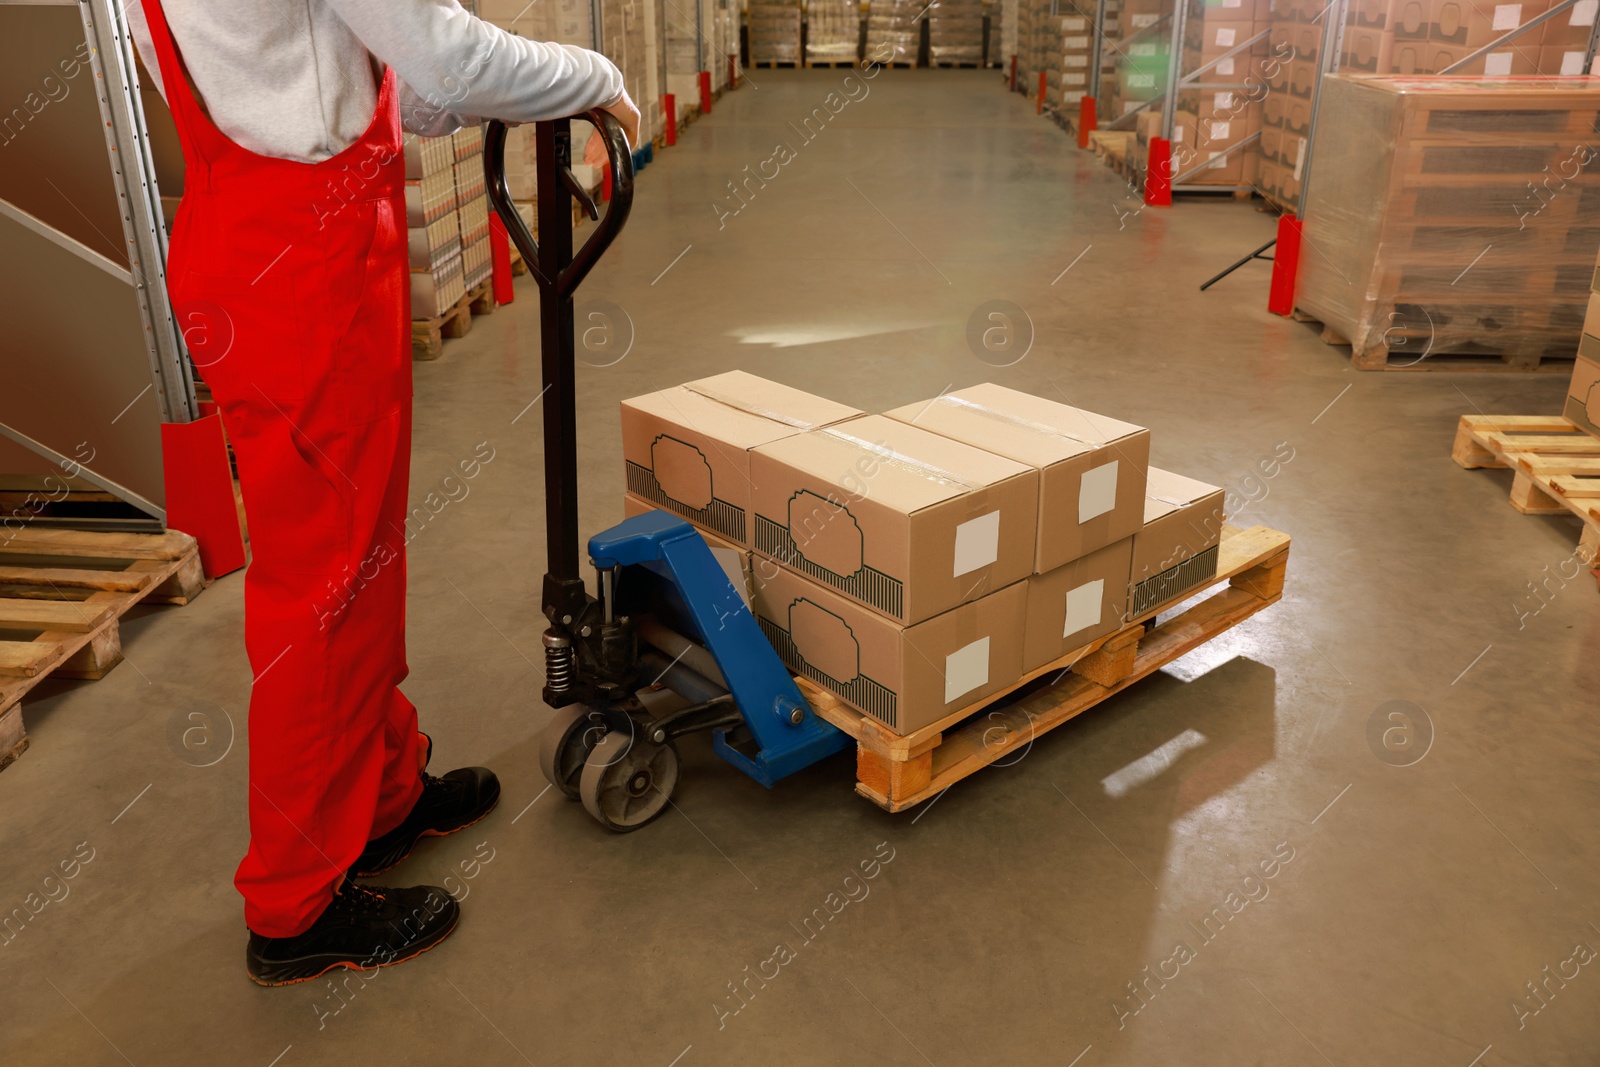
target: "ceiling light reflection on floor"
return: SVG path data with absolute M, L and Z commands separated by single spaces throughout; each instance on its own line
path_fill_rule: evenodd
M 878 336 L 892 333 L 913 331 L 936 325 L 933 321 L 864 324 L 804 324 L 741 328 L 730 331 L 730 335 L 745 344 L 784 348 Z
M 1106 792 L 1112 798 L 1120 798 L 1133 789 L 1154 779 L 1166 771 L 1185 753 L 1206 743 L 1208 738 L 1191 728 L 1101 780 Z

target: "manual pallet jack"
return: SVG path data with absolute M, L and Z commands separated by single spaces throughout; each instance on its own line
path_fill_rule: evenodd
M 543 582 L 545 678 L 543 701 L 557 712 L 541 737 L 540 766 L 548 780 L 612 831 L 627 832 L 643 827 L 666 810 L 681 775 L 676 738 L 710 730 L 714 751 L 765 787 L 855 743 L 851 737 L 817 716 L 763 634 L 739 592 L 704 540 L 687 521 L 660 510 L 637 515 L 588 539 L 588 558 L 598 577 L 594 594 L 587 589 L 579 559 L 574 293 L 626 223 L 633 199 L 633 156 L 615 117 L 597 110 L 582 116 L 598 129 L 608 155 L 608 209 L 603 216 L 571 172 L 571 118 L 536 123 L 537 241 L 511 200 L 503 168 L 507 126 L 489 122 L 484 148 L 488 196 L 540 288 L 547 567 Z M 574 199 L 598 225 L 575 252 L 571 218 Z

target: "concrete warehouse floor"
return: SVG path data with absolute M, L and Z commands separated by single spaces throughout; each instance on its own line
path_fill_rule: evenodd
M 188 608 L 144 610 L 123 629 L 128 663 L 97 683 L 46 683 L 26 705 L 33 748 L 0 776 L 0 911 L 17 908 L 78 845 L 94 859 L 0 951 L 0 1060 L 8 1064 L 679 1064 L 1335 1064 L 1592 1064 L 1600 1039 L 1600 974 L 1585 966 L 1600 943 L 1595 698 L 1600 689 L 1600 604 L 1586 575 L 1536 602 L 1527 589 L 1573 554 L 1575 527 L 1511 510 L 1506 472 L 1460 471 L 1448 457 L 1458 415 L 1556 411 L 1564 377 L 1357 373 L 1309 327 L 1265 313 L 1267 265 L 1255 263 L 1204 295 L 1197 283 L 1272 235 L 1272 218 L 1246 203 L 1203 199 L 1145 212 L 1119 181 L 987 71 L 886 71 L 806 144 L 791 126 L 845 82 L 844 71 L 758 71 L 640 177 L 633 221 L 579 300 L 633 326 L 625 359 L 580 370 L 585 534 L 620 519 L 619 399 L 737 366 L 876 411 L 988 378 L 1152 427 L 1155 461 L 1254 498 L 1239 519 L 1289 530 L 1295 543 L 1282 602 L 917 812 L 892 817 L 852 793 L 852 759 L 842 755 L 765 791 L 691 741 L 676 808 L 641 833 L 614 837 L 546 787 L 537 766 L 542 509 L 535 286 L 416 372 L 415 501 L 482 447 L 494 456 L 411 543 L 411 694 L 439 745 L 435 768 L 485 762 L 505 780 L 501 809 L 468 833 L 427 843 L 395 875 L 465 892 L 460 930 L 434 953 L 372 977 L 261 990 L 244 978 L 241 906 L 230 877 L 246 843 L 244 718 L 251 677 L 241 645 L 241 575 L 224 577 Z M 975 358 L 964 337 L 973 310 L 994 299 L 1022 307 L 1037 334 L 1025 359 L 1000 369 Z M 1379 758 L 1393 700 L 1432 738 L 1424 759 L 1401 768 Z M 795 156 L 734 216 L 726 185 L 782 142 Z M 190 712 L 210 715 L 213 765 L 180 742 Z M 843 880 L 877 857 L 877 877 L 850 899 Z M 792 956 L 770 981 L 747 980 L 783 945 Z

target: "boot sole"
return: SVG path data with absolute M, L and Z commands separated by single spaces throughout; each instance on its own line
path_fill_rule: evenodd
M 358 960 L 339 959 L 330 961 L 327 954 L 274 964 L 269 973 L 300 969 L 304 967 L 320 967 L 316 972 L 279 978 L 252 974 L 247 970 L 247 975 L 253 983 L 265 987 L 278 987 L 314 981 L 333 970 L 346 969 L 353 971 L 371 971 L 393 966 L 412 960 L 428 951 L 450 936 L 459 923 L 460 911 L 458 906 L 454 917 L 448 926 L 415 947 L 408 955 L 381 963 L 364 965 Z
M 421 839 L 425 837 L 439 837 L 448 836 L 470 827 L 481 821 L 497 808 L 500 798 L 498 792 L 493 802 L 483 811 L 469 820 L 451 828 L 443 830 L 431 829 L 425 830 L 405 848 L 404 852 L 384 866 L 359 870 L 352 868 L 349 873 L 351 877 L 362 878 L 376 877 L 383 874 L 397 866 L 410 856 Z

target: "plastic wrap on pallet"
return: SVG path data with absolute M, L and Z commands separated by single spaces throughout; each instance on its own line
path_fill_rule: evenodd
M 800 28 L 801 14 L 798 2 L 769 2 L 765 0 L 752 0 L 748 10 L 749 50 L 750 61 L 754 64 L 767 63 L 797 63 L 800 58 Z
M 1600 238 L 1599 90 L 1587 79 L 1496 80 L 1332 75 L 1324 79 L 1306 208 L 1296 305 L 1351 341 L 1356 355 L 1374 361 L 1384 351 L 1392 363 L 1447 353 L 1569 358 L 1578 343 Z
M 856 0 L 812 0 L 807 9 L 807 32 L 806 57 L 808 62 L 817 63 L 849 62 L 857 59 L 859 50 L 860 8 Z
M 869 0 L 866 48 L 868 54 L 887 63 L 915 64 L 918 58 L 921 31 L 920 20 L 927 7 L 927 3 L 914 0 Z
M 926 15 L 929 25 L 930 62 L 936 65 L 961 63 L 976 64 L 982 62 L 984 57 L 984 0 L 934 0 L 927 8 Z

